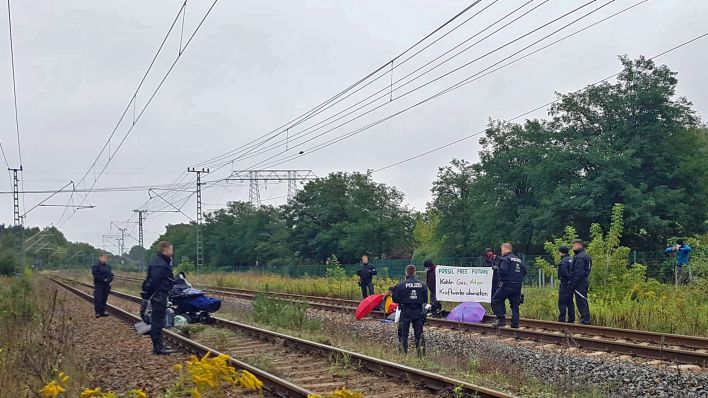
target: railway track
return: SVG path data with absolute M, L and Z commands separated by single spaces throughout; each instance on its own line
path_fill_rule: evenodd
M 273 382 L 265 387 L 278 387 L 279 396 L 307 396 L 298 394 L 311 393 L 320 394 L 332 391 L 343 386 L 350 390 L 362 392 L 364 396 L 378 398 L 411 397 L 415 398 L 459 395 L 492 398 L 513 398 L 511 395 L 425 371 L 363 355 L 358 353 L 244 324 L 215 317 L 215 327 L 236 332 L 228 337 L 217 337 L 219 345 L 224 347 L 221 351 L 233 357 L 269 362 L 269 373 L 237 360 L 239 370 L 245 367 L 259 378 L 270 377 Z M 200 354 L 207 351 L 217 351 L 207 348 L 205 344 L 216 343 L 207 337 L 201 344 L 173 332 L 167 331 L 167 337 L 188 350 L 194 351 L 193 346 L 202 347 Z M 87 299 L 92 296 L 68 284 L 73 284 L 92 289 L 89 284 L 60 277 L 54 275 L 51 279 Z M 136 312 L 141 298 L 112 290 L 111 295 L 123 300 Z M 137 317 L 112 305 L 111 310 L 132 321 L 137 322 Z M 275 384 L 276 380 L 294 388 L 299 388 L 299 392 L 287 392 L 281 384 Z
M 550 321 L 521 318 L 519 330 L 506 327 L 498 328 L 490 324 L 478 323 L 464 323 L 449 321 L 445 319 L 428 318 L 427 325 L 450 329 L 524 339 L 585 349 L 640 357 L 683 364 L 699 365 L 704 368 L 708 367 L 708 338 L 702 337 L 670 334 L 629 329 L 613 328 L 600 326 L 571 324 Z M 257 294 L 267 294 L 278 299 L 308 303 L 311 308 L 352 314 L 359 301 L 326 297 L 262 291 L 244 289 L 194 285 L 212 294 L 249 300 L 253 300 Z M 131 282 L 143 282 L 137 278 L 118 276 L 116 277 Z M 384 316 L 379 312 L 375 312 L 373 316 Z M 487 316 L 486 320 L 490 321 L 495 318 Z

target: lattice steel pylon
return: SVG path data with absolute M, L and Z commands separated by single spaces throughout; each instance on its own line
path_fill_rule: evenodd
M 22 217 L 20 211 L 19 185 L 19 180 L 18 173 L 22 171 L 22 167 L 18 168 L 9 168 L 8 170 L 14 174 L 12 179 L 13 183 L 13 202 L 14 226 L 18 226 L 22 225 Z
M 259 182 L 288 182 L 288 200 L 291 200 L 297 192 L 297 183 L 316 179 L 317 177 L 312 170 L 244 170 L 242 171 L 232 171 L 231 175 L 225 180 L 230 181 L 249 181 L 249 201 L 259 207 L 261 203 L 260 199 Z
M 196 230 L 196 268 L 197 274 L 203 266 L 203 244 L 202 221 L 203 218 L 202 211 L 201 173 L 210 173 L 208 168 L 197 169 L 193 167 L 188 167 L 187 171 L 190 172 L 196 173 L 196 195 L 197 207 Z

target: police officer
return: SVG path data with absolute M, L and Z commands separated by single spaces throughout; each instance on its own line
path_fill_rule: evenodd
M 166 312 L 168 303 L 168 293 L 171 289 L 174 281 L 174 277 L 172 271 L 172 263 L 173 247 L 171 243 L 167 241 L 163 241 L 159 243 L 157 256 L 149 265 L 146 279 L 143 284 L 143 291 L 149 300 L 152 309 L 150 321 L 151 328 L 150 333 L 153 345 L 153 353 L 157 355 L 168 355 L 175 352 L 175 351 L 166 347 L 163 341 L 162 330 L 165 325 Z
M 566 246 L 559 246 L 559 252 L 561 259 L 558 265 L 559 291 L 558 298 L 559 316 L 558 321 L 560 322 L 575 323 L 575 307 L 573 297 L 574 293 L 571 284 L 571 258 L 569 255 L 569 248 Z
M 426 259 L 423 264 L 426 269 L 426 280 L 427 286 L 429 290 L 429 295 L 430 303 L 432 306 L 432 314 L 434 317 L 438 317 L 442 316 L 442 306 L 440 302 L 436 298 L 436 266 L 431 259 Z
M 112 282 L 114 276 L 112 272 L 111 266 L 107 263 L 108 257 L 106 253 L 100 253 L 98 262 L 92 266 L 92 273 L 94 285 L 94 298 L 95 318 L 110 316 L 105 312 L 107 299 L 111 289 L 110 283 Z
M 495 292 L 498 290 L 500 284 L 499 277 L 498 266 L 500 261 L 500 257 L 495 255 L 491 248 L 487 248 L 485 251 L 485 257 L 483 266 L 493 268 L 492 285 L 492 291 L 491 293 L 493 298 Z
M 360 278 L 359 285 L 360 285 L 363 298 L 367 297 L 374 294 L 373 277 L 377 274 L 377 270 L 373 266 L 369 265 L 369 261 L 368 256 L 364 255 L 361 260 L 361 265 L 359 269 L 356 273 Z
M 574 254 L 571 265 L 571 283 L 573 291 L 575 295 L 575 300 L 580 317 L 581 324 L 586 325 L 590 325 L 590 315 L 588 298 L 589 278 L 592 266 L 592 259 L 586 252 L 584 248 L 584 242 L 580 239 L 573 240 L 573 248 Z
M 512 313 L 512 319 L 511 324 L 512 328 L 519 328 L 519 306 L 521 299 L 521 292 L 523 279 L 526 274 L 525 267 L 519 258 L 511 252 L 513 249 L 511 243 L 505 243 L 501 245 L 501 256 L 498 269 L 500 282 L 501 284 L 499 288 L 493 296 L 491 302 L 492 309 L 498 319 L 496 326 L 501 327 L 505 326 L 506 312 L 506 307 L 505 300 L 509 300 Z
M 399 339 L 404 353 L 408 353 L 408 341 L 411 323 L 413 326 L 417 355 L 423 355 L 421 344 L 423 336 L 423 327 L 425 319 L 424 308 L 428 301 L 428 290 L 426 284 L 415 277 L 416 269 L 414 265 L 408 265 L 406 268 L 406 279 L 397 285 L 392 290 L 392 298 L 394 302 L 398 304 L 401 311 L 399 323 Z

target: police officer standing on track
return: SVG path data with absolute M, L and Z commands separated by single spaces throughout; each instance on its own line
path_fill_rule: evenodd
M 513 249 L 511 243 L 505 243 L 501 245 L 501 255 L 498 271 L 501 285 L 492 298 L 491 303 L 492 309 L 498 320 L 495 326 L 500 327 L 505 326 L 506 312 L 506 306 L 505 302 L 508 298 L 511 307 L 512 315 L 511 328 L 519 328 L 519 309 L 523 279 L 526 274 L 526 269 L 521 261 L 512 251 Z
M 419 357 L 423 354 L 422 346 L 423 332 L 423 327 L 425 319 L 424 308 L 428 301 L 428 290 L 426 284 L 417 279 L 415 275 L 416 269 L 414 265 L 408 265 L 406 268 L 406 279 L 397 285 L 392 290 L 392 298 L 394 302 L 398 304 L 401 311 L 399 323 L 399 337 L 403 352 L 408 354 L 408 342 L 410 325 L 413 325 L 416 348 Z
M 579 239 L 573 240 L 573 248 L 574 254 L 571 265 L 571 281 L 572 289 L 575 295 L 575 299 L 580 318 L 581 324 L 586 325 L 590 325 L 590 315 L 588 297 L 589 277 L 592 267 L 592 259 L 586 252 L 584 248 L 584 242 Z
M 172 287 L 174 282 L 174 277 L 172 271 L 172 263 L 173 247 L 171 243 L 166 241 L 159 242 L 157 255 L 148 267 L 147 277 L 143 284 L 143 291 L 149 300 L 151 305 L 150 334 L 153 345 L 153 353 L 157 355 L 168 355 L 175 352 L 165 346 L 162 335 L 162 330 L 165 325 L 166 312 L 168 303 L 168 294 Z
M 558 265 L 559 291 L 558 298 L 559 316 L 558 321 L 560 322 L 575 323 L 575 307 L 573 298 L 574 292 L 571 285 L 571 258 L 569 255 L 569 248 L 566 246 L 559 247 L 559 252 L 561 259 Z
M 360 279 L 359 284 L 361 288 L 362 295 L 364 299 L 370 295 L 374 295 L 373 276 L 377 275 L 377 270 L 369 264 L 368 256 L 364 255 L 361 260 L 361 265 L 359 269 L 356 273 Z
M 92 266 L 92 273 L 94 285 L 94 298 L 95 316 L 96 318 L 109 316 L 106 312 L 106 307 L 107 299 L 111 289 L 110 283 L 112 282 L 114 276 L 112 272 L 111 266 L 107 263 L 108 259 L 108 255 L 102 252 L 99 256 L 99 260 L 96 264 Z

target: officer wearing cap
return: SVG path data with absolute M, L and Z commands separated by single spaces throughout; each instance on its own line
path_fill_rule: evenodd
M 398 304 L 401 310 L 399 330 L 399 338 L 404 353 L 408 353 L 408 342 L 410 325 L 413 326 L 416 348 L 416 350 L 419 356 L 423 354 L 421 343 L 423 336 L 423 327 L 425 319 L 424 308 L 428 301 L 428 290 L 427 285 L 415 277 L 416 269 L 414 265 L 408 265 L 406 268 L 406 279 L 394 287 L 391 291 L 393 301 Z
M 560 322 L 575 323 L 575 307 L 573 298 L 574 292 L 571 283 L 571 258 L 569 255 L 569 248 L 566 246 L 559 246 L 559 253 L 561 257 L 557 270 L 559 281 L 559 291 L 558 298 L 559 316 L 558 321 Z

